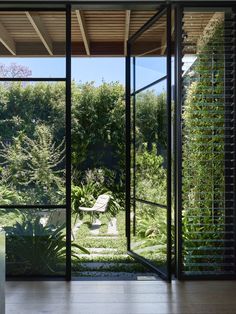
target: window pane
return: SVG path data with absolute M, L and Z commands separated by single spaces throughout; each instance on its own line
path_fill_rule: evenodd
M 135 148 L 136 152 L 135 157 L 136 198 L 150 201 L 161 204 L 166 204 L 167 176 L 167 127 L 166 96 L 166 79 L 164 81 L 136 95 L 136 116 L 135 114 L 136 125 L 135 132 L 136 130 Z
M 65 248 L 66 244 L 65 239 L 65 228 L 66 214 L 65 209 L 14 209 L 0 209 L 0 218 L 2 222 L 2 227 L 6 233 L 6 274 L 15 276 L 22 275 L 28 276 L 35 275 L 47 275 L 51 276 L 60 275 L 65 276 L 65 263 L 66 259 L 65 252 Z
M 61 204 L 65 203 L 65 84 L 60 82 L 56 83 L 40 82 L 36 83 L 26 83 L 14 82 L 16 83 L 5 82 L 0 85 L 0 94 L 2 100 L 0 110 L 0 158 L 1 168 L 0 179 L 1 195 L 0 204 L 39 204 L 43 205 L 50 204 Z
M 135 80 L 136 90 L 137 90 L 165 76 L 166 76 L 166 45 L 166 15 L 162 16 L 162 17 L 143 33 L 142 33 L 134 43 L 132 43 L 131 54 L 135 56 L 135 61 L 136 65 L 135 70 Z
M 0 44 L 1 65 L 0 68 L 0 77 L 6 77 L 10 78 L 17 77 L 65 77 L 65 60 L 66 44 L 65 46 L 66 33 L 65 12 L 29 11 L 24 12 L 20 11 L 12 12 L 2 11 L 0 14 L 1 23 L 5 31 L 11 39 L 10 41 L 6 41 L 2 40 Z
M 164 57 L 159 56 L 158 58 L 156 57 L 149 57 L 145 56 L 147 57 L 136 57 L 136 90 L 137 90 L 165 76 L 166 74 L 166 58 Z
M 131 226 L 135 225 L 135 229 L 131 235 L 131 250 L 135 253 L 145 258 L 149 261 L 154 265 L 157 266 L 164 272 L 166 271 L 167 245 L 167 234 L 166 230 L 167 212 L 166 208 L 161 208 L 157 206 L 146 204 L 136 201 L 135 206 L 135 213 L 132 213 L 131 218 L 132 223 Z

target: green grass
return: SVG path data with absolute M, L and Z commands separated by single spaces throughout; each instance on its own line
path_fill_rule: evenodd
M 76 272 L 87 271 L 116 272 L 144 272 L 147 270 L 143 266 L 135 262 L 134 259 L 127 255 L 127 242 L 125 234 L 125 211 L 120 211 L 117 216 L 118 238 L 113 238 L 107 234 L 108 218 L 104 215 L 100 215 L 100 220 L 102 224 L 100 228 L 99 236 L 95 236 L 91 239 L 90 228 L 90 218 L 88 215 L 84 216 L 83 223 L 76 235 L 76 243 L 86 248 L 90 249 L 94 248 L 115 249 L 115 252 L 102 253 L 102 256 L 97 256 L 83 255 L 79 254 L 79 261 L 73 260 L 73 270 Z M 92 262 L 103 263 L 99 268 L 95 267 L 94 270 L 92 266 L 88 267 L 82 263 L 90 263 Z M 104 236 L 105 235 L 109 238 L 101 238 L 100 236 Z
M 100 228 L 98 237 L 90 234 L 90 219 L 89 215 L 85 215 L 83 219 L 83 223 L 76 233 L 76 239 L 74 242 L 87 249 L 92 252 L 92 248 L 97 248 L 114 249 L 115 251 L 106 252 L 100 253 L 103 255 L 97 256 L 87 255 L 85 254 L 81 255 L 81 251 L 74 249 L 78 255 L 78 259 L 72 257 L 72 269 L 76 275 L 82 276 L 84 275 L 79 272 L 84 271 L 108 272 L 127 272 L 132 273 L 139 272 L 143 273 L 147 271 L 145 267 L 138 263 L 127 254 L 127 242 L 125 234 L 125 211 L 120 211 L 117 216 L 117 220 L 118 236 L 109 235 L 107 234 L 108 220 L 105 215 L 100 215 L 99 218 L 102 224 Z M 0 214 L 0 218 L 3 226 L 11 226 L 17 221 L 21 221 L 21 218 L 17 212 L 8 212 L 2 211 Z M 93 269 L 93 262 L 98 263 L 102 263 L 99 267 L 95 265 Z M 72 222 L 74 222 L 74 217 L 72 217 Z M 102 237 L 106 235 L 106 239 Z M 89 263 L 89 267 L 85 265 Z

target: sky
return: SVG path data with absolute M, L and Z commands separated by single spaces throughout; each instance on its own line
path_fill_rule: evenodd
M 94 81 L 95 86 L 100 85 L 103 81 L 108 82 L 117 81 L 124 85 L 125 83 L 125 58 L 92 58 L 78 57 L 76 58 L 72 58 L 72 78 L 76 81 L 82 83 Z M 65 58 L 18 58 L 1 58 L 0 62 L 8 65 L 14 62 L 15 63 L 26 66 L 32 71 L 32 77 L 38 78 L 39 77 L 43 78 L 56 77 L 58 78 L 65 77 Z M 143 58 L 136 58 L 136 89 L 141 88 L 166 75 L 166 58 L 141 57 Z M 156 92 L 161 92 L 165 89 L 166 81 L 164 81 L 151 89 L 156 89 Z

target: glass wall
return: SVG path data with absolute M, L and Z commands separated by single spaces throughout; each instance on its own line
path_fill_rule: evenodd
M 181 189 L 182 215 L 182 260 L 183 274 L 192 276 L 207 275 L 230 275 L 235 274 L 235 128 L 234 112 L 235 100 L 235 93 L 234 89 L 235 81 L 235 26 L 234 15 L 230 9 L 202 9 L 190 8 L 184 10 L 182 18 L 183 25 L 182 70 L 182 183 Z
M 0 213 L 1 228 L 6 231 L 6 271 L 8 276 L 51 276 L 60 275 L 65 276 L 66 266 L 66 255 L 65 251 L 66 243 L 66 155 L 65 124 L 66 114 L 65 83 L 65 42 L 66 34 L 65 23 L 66 17 L 63 11 L 37 11 L 15 11 L 10 12 L 6 11 L 0 12 L 0 21 L 12 39 L 8 44 L 1 43 L 0 48 L 2 58 L 0 68 L 1 75 L 0 84 Z M 58 27 L 58 34 L 53 34 L 54 22 Z M 59 56 L 52 61 L 50 56 Z M 17 58 L 24 56 L 24 59 Z

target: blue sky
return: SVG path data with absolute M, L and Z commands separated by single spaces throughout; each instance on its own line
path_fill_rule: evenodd
M 125 58 L 72 58 L 72 78 L 79 82 L 89 82 L 94 81 L 95 85 L 99 85 L 104 81 L 109 82 L 114 81 L 118 81 L 123 84 L 125 83 Z M 65 77 L 65 58 L 1 58 L 0 63 L 4 63 L 8 65 L 14 62 L 29 67 L 32 71 L 32 77 Z M 137 78 L 136 83 L 136 89 L 140 88 L 165 75 L 165 58 L 151 58 L 146 57 L 136 59 L 136 74 Z

